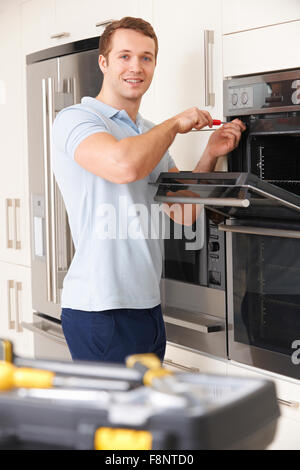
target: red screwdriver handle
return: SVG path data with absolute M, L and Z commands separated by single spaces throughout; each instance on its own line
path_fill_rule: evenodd
M 223 124 L 224 123 L 220 120 L 214 119 L 213 121 L 213 125 L 217 125 L 216 126 Z

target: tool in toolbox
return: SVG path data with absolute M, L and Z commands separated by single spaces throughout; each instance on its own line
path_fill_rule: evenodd
M 29 375 L 31 371 L 38 369 L 51 372 L 48 374 L 43 374 L 44 380 L 44 387 L 59 386 L 83 388 L 128 390 L 140 385 L 141 381 L 141 374 L 134 370 L 127 369 L 117 364 L 95 363 L 88 361 L 78 361 L 71 363 L 68 361 L 59 361 L 43 359 L 35 359 L 17 356 L 14 352 L 12 342 L 8 340 L 0 338 L 0 361 L 4 361 L 29 370 L 23 371 L 25 374 L 19 372 L 14 376 L 19 380 Z M 33 380 L 34 376 L 33 374 L 30 379 Z M 10 373 L 14 374 L 13 368 Z M 55 383 L 51 385 L 53 379 Z
M 40 388 L 36 380 L 26 382 L 27 389 L 13 377 L 13 388 L 0 391 L 0 449 L 88 449 L 111 450 L 249 449 L 262 449 L 269 445 L 275 434 L 279 412 L 274 383 L 266 380 L 191 373 L 177 373 L 163 368 L 158 358 L 152 354 L 128 356 L 125 365 L 94 363 L 93 367 L 99 370 L 98 379 L 115 378 L 120 372 L 120 380 L 129 382 L 126 390 L 58 387 Z M 66 376 L 78 376 L 78 363 L 62 363 Z M 32 372 L 42 373 L 34 368 L 34 360 L 30 359 Z M 59 361 L 53 361 L 53 369 L 57 370 Z M 9 362 L 15 375 L 17 366 Z M 45 362 L 51 371 L 51 360 Z M 89 376 L 82 374 L 80 378 L 88 380 Z M 21 366 L 26 365 L 25 357 Z M 37 360 L 38 368 L 41 361 Z

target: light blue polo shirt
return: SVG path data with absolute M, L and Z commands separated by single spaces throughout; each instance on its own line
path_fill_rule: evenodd
M 162 256 L 160 240 L 155 236 L 151 216 L 154 203 L 155 188 L 147 183 L 155 181 L 160 173 L 167 171 L 176 165 L 167 152 L 151 174 L 144 179 L 128 184 L 117 184 L 95 175 L 81 167 L 74 159 L 75 150 L 84 139 L 93 134 L 100 132 L 111 133 L 117 140 L 145 133 L 155 125 L 138 115 L 135 124 L 129 117 L 125 110 L 117 110 L 92 97 L 84 97 L 80 104 L 63 109 L 57 116 L 53 125 L 52 142 L 52 166 L 57 183 L 63 196 L 75 249 L 75 254 L 63 283 L 62 300 L 62 307 L 90 311 L 98 311 L 122 308 L 152 308 L 160 303 L 160 291 L 159 287 L 162 269 Z

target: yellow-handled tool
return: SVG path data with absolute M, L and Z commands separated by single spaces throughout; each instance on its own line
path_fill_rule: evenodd
M 9 390 L 16 387 L 29 388 L 50 388 L 54 386 L 55 373 L 43 370 L 26 368 L 17 368 L 12 364 L 7 362 L 1 361 L 0 364 L 0 390 Z
M 154 379 L 161 379 L 168 376 L 173 376 L 172 372 L 163 368 L 159 359 L 155 354 L 151 353 L 147 353 L 145 354 L 139 354 L 128 356 L 126 359 L 126 366 L 130 368 L 134 368 L 143 374 L 143 384 L 149 386 L 154 385 Z

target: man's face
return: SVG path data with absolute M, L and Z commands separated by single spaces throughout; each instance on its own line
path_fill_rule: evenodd
M 111 92 L 121 98 L 132 100 L 140 100 L 143 95 L 149 87 L 151 83 L 156 65 L 155 54 L 155 43 L 153 39 L 133 30 L 125 29 L 119 29 L 114 34 L 112 38 L 112 46 L 108 57 L 108 61 L 102 56 L 99 57 L 99 65 L 104 75 L 105 87 L 109 87 Z

